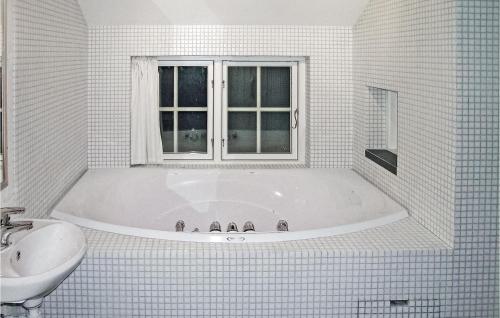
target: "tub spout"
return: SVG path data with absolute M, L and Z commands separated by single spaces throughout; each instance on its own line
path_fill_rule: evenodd
M 209 230 L 209 232 L 221 232 L 221 226 L 219 222 L 215 221 L 211 223 Z
M 183 220 L 179 220 L 179 222 L 178 220 L 175 226 L 176 232 L 183 232 L 185 227 L 185 222 Z
M 235 222 L 231 222 L 228 224 L 227 231 L 228 232 L 238 232 L 238 230 L 237 226 Z
M 243 228 L 243 232 L 254 232 L 255 230 L 255 228 L 253 222 L 249 221 L 248 221 L 246 222 L 245 223 Z
M 288 225 L 287 221 L 283 220 L 279 220 L 277 226 L 277 230 L 280 231 L 288 231 Z

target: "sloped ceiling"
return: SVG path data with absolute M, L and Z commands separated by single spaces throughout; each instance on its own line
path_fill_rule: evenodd
M 78 0 L 89 25 L 114 25 L 137 24 L 141 25 L 162 24 L 204 24 L 211 25 L 215 24 L 232 25 L 321 25 L 350 26 L 354 24 L 366 4 L 370 0 Z

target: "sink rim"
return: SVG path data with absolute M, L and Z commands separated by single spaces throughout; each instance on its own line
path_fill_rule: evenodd
M 87 250 L 87 241 L 85 236 L 79 227 L 71 223 L 52 219 L 29 219 L 21 218 L 15 220 L 24 221 L 33 221 L 34 226 L 40 223 L 40 226 L 35 228 L 28 233 L 17 240 L 0 252 L 0 257 L 6 257 L 9 259 L 15 251 L 17 244 L 28 238 L 33 233 L 46 227 L 56 224 L 61 224 L 76 229 L 77 238 L 81 240 L 83 243 L 78 251 L 70 258 L 63 263 L 59 264 L 47 271 L 38 274 L 30 275 L 20 275 L 12 266 L 10 270 L 20 276 L 5 276 L 0 273 L 0 277 L 2 285 L 2 288 L 9 285 L 13 285 L 14 281 L 18 283 L 24 283 L 24 281 L 37 281 L 37 282 L 51 279 L 67 271 L 72 267 L 78 266 L 82 260 Z

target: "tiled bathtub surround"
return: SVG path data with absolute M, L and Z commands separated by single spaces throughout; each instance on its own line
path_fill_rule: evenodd
M 85 229 L 89 245 L 88 255 L 82 264 L 44 303 L 44 313 L 50 317 L 190 317 L 280 317 L 287 318 L 350 317 L 413 317 L 417 318 L 452 317 L 436 313 L 449 311 L 449 305 L 444 297 L 450 252 L 441 241 L 410 219 L 368 231 L 325 238 L 278 243 L 246 244 L 225 244 L 193 243 L 145 239 Z M 405 308 L 390 308 L 390 299 L 408 299 L 412 302 Z M 367 312 L 379 312 L 382 316 L 368 316 Z
M 89 166 L 94 167 L 127 167 L 130 163 L 130 127 L 129 123 L 130 75 L 130 56 L 178 56 L 182 55 L 265 56 L 308 56 L 307 90 L 309 113 L 309 160 L 312 167 L 351 167 L 352 123 L 351 113 L 352 79 L 351 44 L 352 36 L 350 27 L 298 26 L 167 26 L 90 26 L 89 33 L 90 52 L 89 57 L 90 68 L 89 89 Z
M 27 215 L 34 217 L 43 217 L 53 205 L 85 170 L 87 165 L 87 27 L 79 6 L 76 0 L 48 0 L 40 1 L 18 0 L 9 0 L 9 44 L 12 54 L 7 58 L 11 72 L 8 111 L 9 123 L 8 128 L 9 152 L 9 184 L 6 190 L 2 191 L 2 206 L 11 205 L 18 205 L 27 207 Z

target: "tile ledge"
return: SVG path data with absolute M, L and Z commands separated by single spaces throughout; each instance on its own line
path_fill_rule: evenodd
M 135 255 L 153 254 L 158 255 L 164 253 L 178 252 L 190 254 L 204 252 L 248 252 L 252 253 L 273 252 L 316 252 L 338 254 L 352 254 L 363 253 L 380 254 L 396 252 L 428 252 L 433 253 L 451 251 L 452 248 L 427 229 L 421 225 L 413 217 L 409 217 L 387 225 L 352 233 L 327 237 L 293 241 L 262 243 L 235 244 L 190 242 L 176 241 L 138 237 L 125 235 L 85 228 L 82 228 L 87 237 L 89 249 L 87 254 L 94 257 L 104 253 Z

